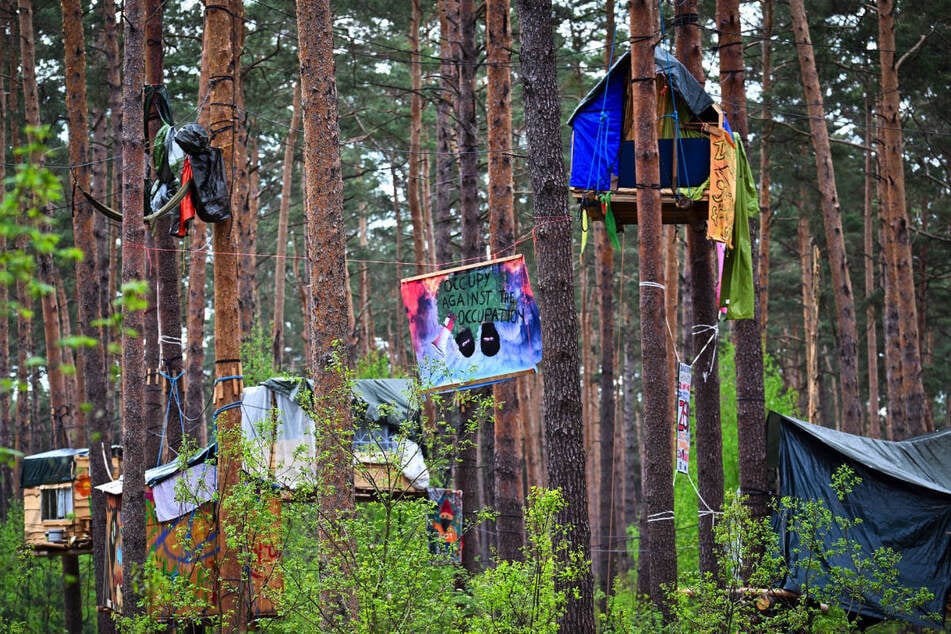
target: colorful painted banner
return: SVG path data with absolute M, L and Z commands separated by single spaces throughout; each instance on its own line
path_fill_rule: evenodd
M 690 401 L 691 379 L 691 366 L 681 363 L 679 367 L 679 376 L 677 393 L 678 397 L 677 412 L 677 447 L 676 451 L 677 471 L 685 474 L 689 473 L 690 435 Z
M 427 489 L 428 498 L 436 505 L 430 515 L 427 528 L 430 538 L 430 550 L 434 555 L 447 557 L 455 563 L 461 563 L 461 559 L 463 544 L 463 492 L 458 490 L 435 488 Z
M 532 292 L 523 256 L 518 255 L 488 262 L 405 279 L 401 281 L 401 292 L 410 327 L 410 333 L 418 365 L 423 391 L 443 391 L 486 384 L 534 371 L 542 356 L 541 333 L 538 309 Z
M 733 248 L 732 233 L 733 235 L 737 179 L 737 159 L 735 145 L 728 132 L 714 127 L 710 136 L 710 155 L 709 210 L 707 228 L 707 239 L 725 243 L 729 248 Z

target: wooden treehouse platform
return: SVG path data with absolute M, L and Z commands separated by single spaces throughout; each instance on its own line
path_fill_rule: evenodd
M 705 221 L 709 213 L 709 191 L 705 190 L 701 199 L 693 200 L 677 194 L 671 189 L 661 189 L 662 223 L 668 225 L 682 225 Z M 611 207 L 618 229 L 622 230 L 623 225 L 637 225 L 637 188 L 619 188 L 611 192 Z M 604 221 L 604 214 L 601 203 L 595 193 L 577 188 L 571 188 L 570 193 L 588 213 L 592 221 Z

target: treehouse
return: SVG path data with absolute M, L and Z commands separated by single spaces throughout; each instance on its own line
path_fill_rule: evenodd
M 660 188 L 664 224 L 685 224 L 696 220 L 729 215 L 720 221 L 732 225 L 732 202 L 724 200 L 721 179 L 710 179 L 711 169 L 718 174 L 735 154 L 733 138 L 721 109 L 688 71 L 673 55 L 657 47 L 655 54 L 658 147 L 660 168 L 660 183 L 646 183 L 635 174 L 634 131 L 630 53 L 623 54 L 575 109 L 568 122 L 572 129 L 570 188 L 572 194 L 593 220 L 605 220 L 606 211 L 611 208 L 616 225 L 637 223 L 636 196 L 638 188 Z M 609 198 L 611 207 L 604 205 Z
M 21 483 L 24 501 L 24 536 L 26 544 L 39 554 L 91 553 L 91 508 L 90 504 L 91 484 L 89 466 L 89 449 L 67 449 L 49 451 L 25 457 L 22 462 Z

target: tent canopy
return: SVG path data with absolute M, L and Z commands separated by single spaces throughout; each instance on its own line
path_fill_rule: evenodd
M 630 81 L 630 51 L 621 56 L 578 105 L 568 121 L 573 131 L 570 187 L 602 191 L 610 189 L 612 175 L 617 175 L 617 160 L 623 133 L 624 107 Z M 713 99 L 676 57 L 658 46 L 655 50 L 655 72 L 665 76 L 678 102 L 683 104 L 698 121 L 716 122 L 718 118 Z
M 841 598 L 842 607 L 874 619 L 901 618 L 922 625 L 935 626 L 934 615 L 943 615 L 948 592 L 951 587 L 951 459 L 951 430 L 897 442 L 865 438 L 814 425 L 772 412 L 767 423 L 779 436 L 778 465 L 781 494 L 805 500 L 822 500 L 835 516 L 863 521 L 846 533 L 835 527 L 823 538 L 828 552 L 840 537 L 860 545 L 865 556 L 869 557 L 880 547 L 888 547 L 902 555 L 897 567 L 900 586 L 910 589 L 929 588 L 935 599 L 911 614 L 891 614 L 878 593 L 865 593 L 859 606 L 845 596 Z M 799 552 L 801 545 L 798 535 L 788 532 L 777 517 L 782 551 L 790 569 L 782 587 L 798 592 L 804 584 L 826 584 L 829 580 L 823 573 L 811 577 L 805 562 L 810 552 Z M 831 488 L 832 474 L 845 463 L 861 478 L 861 483 L 841 502 Z M 847 555 L 826 557 L 820 552 L 821 565 L 826 572 L 833 566 L 855 569 Z

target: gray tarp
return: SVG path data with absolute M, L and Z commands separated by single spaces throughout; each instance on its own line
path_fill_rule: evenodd
M 779 431 L 779 474 L 781 494 L 807 500 L 822 500 L 835 516 L 863 521 L 846 534 L 835 529 L 824 538 L 827 549 L 842 537 L 861 546 L 866 557 L 882 546 L 888 546 L 902 555 L 898 568 L 900 586 L 913 589 L 927 587 L 935 596 L 934 600 L 911 615 L 892 615 L 877 593 L 867 593 L 859 606 L 843 597 L 842 607 L 872 618 L 901 618 L 923 625 L 935 625 L 929 614 L 943 617 L 946 598 L 951 585 L 951 430 L 896 442 L 861 437 L 814 425 L 772 412 L 768 424 Z M 803 561 L 810 553 L 797 552 L 800 545 L 798 537 L 779 526 L 783 554 L 789 566 L 789 574 L 782 584 L 788 590 L 799 591 L 805 583 L 825 583 L 824 575 L 810 579 Z M 863 482 L 843 501 L 839 501 L 830 485 L 833 472 L 842 464 L 848 464 Z M 822 559 L 822 566 L 854 567 L 847 556 Z
M 712 110 L 714 103 L 712 98 L 676 57 L 660 47 L 655 47 L 655 72 L 666 76 L 679 97 L 687 106 L 692 114 L 702 121 L 717 122 L 718 114 Z M 628 77 L 630 73 L 630 52 L 628 51 L 621 55 L 597 84 L 586 95 L 569 118 L 569 126 L 576 115 L 597 99 L 603 99 L 603 91 L 614 74 L 621 73 Z

